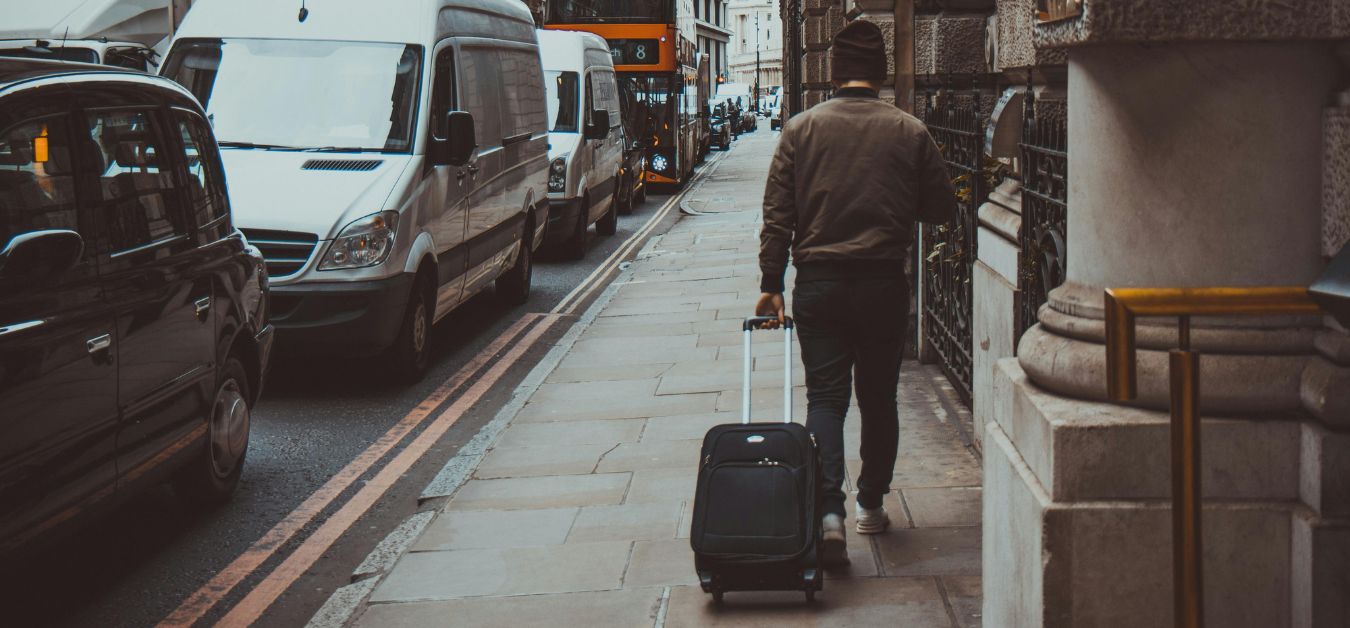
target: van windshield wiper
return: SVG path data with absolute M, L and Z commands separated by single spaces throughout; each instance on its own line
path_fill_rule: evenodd
M 339 153 L 386 152 L 384 149 L 379 149 L 360 147 L 349 147 L 327 146 L 325 147 L 315 147 L 303 149 L 303 152 L 322 153 Z
M 222 141 L 218 142 L 219 147 L 230 148 L 257 149 L 268 150 L 295 151 L 304 150 L 298 147 L 281 145 L 234 141 Z

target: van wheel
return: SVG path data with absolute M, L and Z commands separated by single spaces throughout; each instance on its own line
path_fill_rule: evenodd
M 197 507 L 209 508 L 218 506 L 228 501 L 238 484 L 246 457 L 251 426 L 251 416 L 249 382 L 246 369 L 238 359 L 232 356 L 225 362 L 218 375 L 214 398 L 207 419 L 206 445 L 200 455 L 180 471 L 174 481 L 175 494 Z
M 611 206 L 607 213 L 597 221 L 596 226 L 597 234 L 604 236 L 611 236 L 616 233 L 618 217 L 617 212 L 617 201 L 611 204 Z
M 619 179 L 619 187 L 615 195 L 615 203 L 621 213 L 626 215 L 631 214 L 634 208 L 634 202 L 636 198 L 636 194 L 631 183 L 622 175 Z
M 586 238 L 589 225 L 589 212 L 590 202 L 588 196 L 582 198 L 572 236 L 564 246 L 564 254 L 567 259 L 574 260 L 584 259 L 586 251 Z
M 527 222 L 524 236 L 520 243 L 520 249 L 515 264 L 505 273 L 495 280 L 495 291 L 497 299 L 505 305 L 514 306 L 524 304 L 528 299 L 530 294 L 532 278 L 532 254 L 530 243 L 531 226 Z
M 419 275 L 415 282 L 398 336 L 389 351 L 389 358 L 393 372 L 399 381 L 410 384 L 420 381 L 429 367 L 429 347 L 433 320 L 432 303 L 425 288 L 423 277 Z

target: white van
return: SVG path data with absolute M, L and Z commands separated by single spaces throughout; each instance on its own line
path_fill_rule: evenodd
M 14 57 L 101 64 L 133 69 L 144 72 L 153 71 L 157 54 L 163 51 L 170 31 L 169 0 L 50 0 L 22 2 L 16 0 L 4 3 L 0 23 L 0 57 Z
M 265 255 L 272 284 L 271 308 L 278 349 L 352 357 L 386 354 L 398 372 L 414 380 L 426 370 L 430 326 L 468 299 L 495 284 L 497 296 L 513 305 L 529 297 L 532 252 L 542 240 L 548 209 L 547 119 L 542 70 L 532 15 L 519 0 L 326 0 L 302 10 L 294 3 L 271 0 L 197 0 L 180 27 L 161 71 L 196 94 L 212 120 L 227 173 L 236 224 Z
M 13 58 L 24 58 L 97 64 L 133 69 L 142 72 L 151 72 L 156 54 L 152 48 L 134 42 L 112 41 L 97 39 L 68 40 L 26 39 L 0 39 L 0 57 Z
M 598 235 L 614 235 L 617 227 L 617 186 L 620 179 L 625 147 L 617 82 L 609 46 L 603 38 L 590 33 L 554 30 L 539 31 L 539 43 L 544 66 L 550 126 L 549 216 L 546 241 L 572 259 L 584 258 L 586 234 L 591 223 L 595 223 Z

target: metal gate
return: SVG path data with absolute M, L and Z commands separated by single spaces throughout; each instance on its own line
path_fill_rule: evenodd
M 1019 299 L 1017 337 L 1038 322 L 1038 309 L 1047 301 L 1047 293 L 1064 282 L 1067 260 L 1067 129 L 1063 116 L 1038 115 L 1034 93 L 1028 88 L 1024 113 L 1023 135 L 1020 147 L 1022 166 L 1022 223 L 1020 241 L 1022 258 L 1019 265 Z
M 942 152 L 957 189 L 958 217 L 955 222 L 939 226 L 923 225 L 922 230 L 923 259 L 922 273 L 924 357 L 941 363 L 953 385 L 969 404 L 971 399 L 973 364 L 973 300 L 972 269 L 976 259 L 977 209 L 987 193 L 982 172 L 983 149 L 983 119 L 977 107 L 978 97 L 963 99 L 949 95 L 935 106 L 930 97 L 925 112 L 925 123 Z

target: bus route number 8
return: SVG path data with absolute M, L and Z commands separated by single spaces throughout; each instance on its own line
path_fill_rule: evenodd
M 647 61 L 648 55 L 647 45 L 639 43 L 633 46 L 633 54 L 636 61 L 641 62 Z

